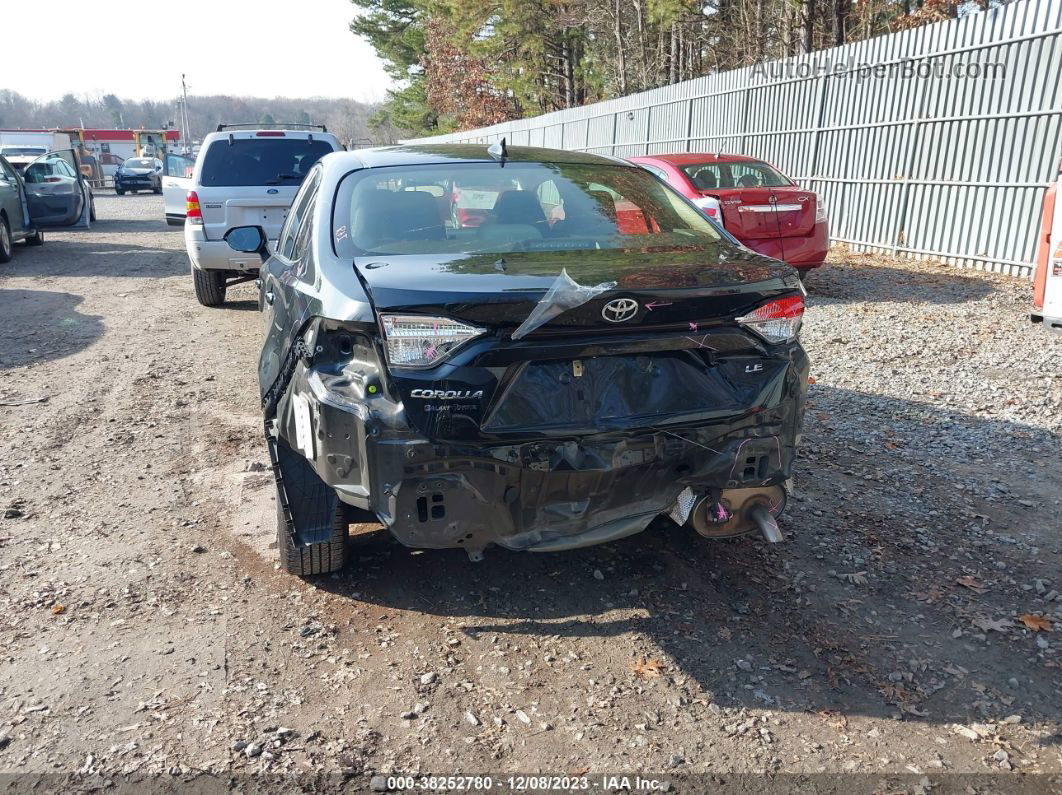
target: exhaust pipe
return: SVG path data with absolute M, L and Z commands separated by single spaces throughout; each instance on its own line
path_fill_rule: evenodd
M 771 513 L 767 505 L 763 502 L 757 502 L 749 507 L 747 514 L 749 518 L 757 526 L 765 540 L 770 543 L 779 543 L 785 540 L 774 517 Z
M 768 543 L 778 543 L 785 540 L 775 518 L 784 510 L 787 495 L 783 486 L 778 485 L 766 487 L 740 488 L 723 490 L 717 498 L 707 495 L 701 498 L 692 508 L 687 522 L 701 535 L 708 538 L 727 538 L 758 531 Z

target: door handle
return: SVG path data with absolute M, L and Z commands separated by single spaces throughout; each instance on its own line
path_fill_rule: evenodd
M 264 298 L 267 304 L 272 305 L 275 300 L 275 294 L 271 291 L 269 291 L 264 294 Z

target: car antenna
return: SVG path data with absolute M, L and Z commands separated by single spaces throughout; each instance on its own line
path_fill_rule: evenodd
M 506 140 L 503 136 L 500 141 L 496 142 L 489 147 L 487 151 L 490 156 L 503 164 L 508 155 L 506 145 Z

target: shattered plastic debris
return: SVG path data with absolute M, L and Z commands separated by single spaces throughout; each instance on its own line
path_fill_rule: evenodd
M 512 334 L 512 339 L 520 339 L 562 313 L 577 307 L 591 300 L 600 294 L 617 286 L 615 281 L 602 283 L 596 286 L 584 286 L 576 283 L 563 268 L 560 274 L 526 319 Z

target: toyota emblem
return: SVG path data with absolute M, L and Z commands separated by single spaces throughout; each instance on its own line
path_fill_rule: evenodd
M 617 323 L 626 321 L 634 317 L 638 310 L 638 304 L 635 300 L 628 298 L 617 298 L 606 303 L 602 309 L 602 317 L 609 322 Z

